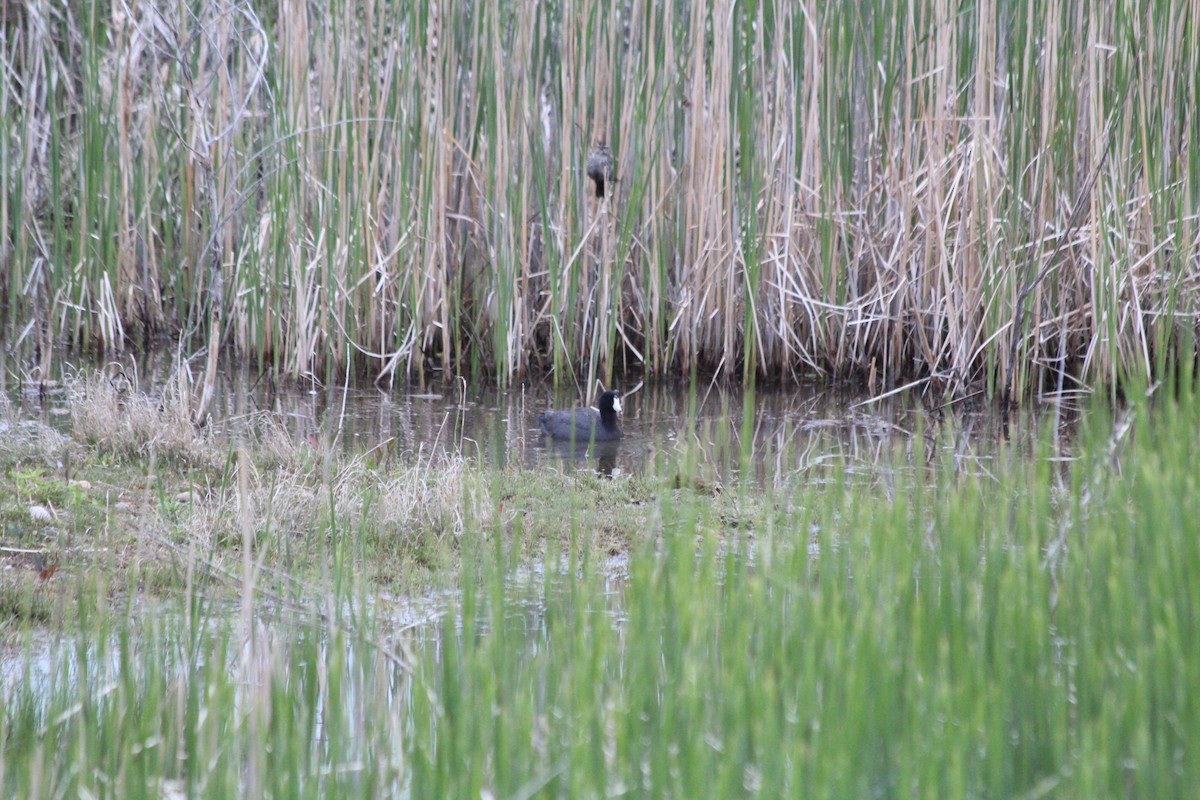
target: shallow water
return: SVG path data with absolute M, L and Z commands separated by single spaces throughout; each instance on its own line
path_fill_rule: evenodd
M 824 480 L 832 469 L 864 481 L 887 481 L 897 464 L 920 469 L 922 460 L 953 458 L 962 469 L 986 473 L 989 460 L 1004 447 L 1031 454 L 1039 438 L 1068 443 L 1076 415 L 1047 404 L 1005 419 L 994 407 L 979 403 L 929 409 L 915 392 L 876 401 L 862 393 L 813 381 L 799 385 L 763 387 L 752 393 L 728 385 L 620 382 L 613 387 L 623 392 L 622 442 L 576 449 L 542 440 L 536 419 L 543 410 L 579 405 L 582 393 L 538 383 L 501 392 L 487 385 L 455 384 L 443 387 L 322 386 L 315 383 L 278 386 L 246 369 L 223 373 L 211 424 L 231 436 L 261 414 L 272 414 L 296 443 L 328 444 L 356 453 L 376 450 L 402 464 L 460 454 L 493 468 L 567 470 L 616 476 L 674 469 L 685 462 L 704 481 L 780 485 L 796 479 Z M 468 620 L 459 589 L 412 597 L 377 595 L 367 610 L 384 615 L 373 639 L 332 639 L 323 631 L 298 629 L 287 615 L 271 613 L 255 602 L 253 637 L 238 631 L 237 645 L 226 652 L 231 672 L 242 676 L 237 703 L 248 703 L 270 668 L 287 672 L 298 686 L 325 672 L 328 663 L 340 664 L 339 695 L 314 692 L 317 738 L 327 731 L 355 731 L 352 721 L 384 706 L 396 727 L 392 742 L 406 736 L 404 709 L 412 706 L 413 673 L 392 663 L 393 654 L 415 654 L 426 671 L 441 663 L 446 632 L 469 630 L 475 635 L 502 627 L 504 639 L 534 655 L 546 649 L 555 632 L 549 609 L 553 597 L 576 590 L 577 565 L 561 558 L 519 565 L 505 580 L 501 606 L 489 606 L 497 598 L 484 591 Z M 74 654 L 86 652 L 93 671 L 86 679 L 102 693 L 118 683 L 120 642 L 80 643 L 35 632 L 0 647 L 0 698 L 23 690 L 48 704 L 57 685 L 71 686 Z M 70 426 L 67 392 L 60 381 L 45 391 L 5 369 L 0 393 L 19 407 L 9 420 L 36 418 L 62 430 Z M 587 601 L 590 614 L 601 615 L 619 632 L 630 618 L 624 595 L 630 570 L 627 552 L 594 567 L 600 579 Z M 125 371 L 135 376 L 138 391 L 160 395 L 169 381 L 169 364 L 151 362 Z M 163 638 L 147 637 L 145 608 L 130 622 L 132 647 L 165 647 Z M 193 664 L 172 661 L 169 652 L 164 663 L 180 686 L 196 674 Z M 181 624 L 183 612 L 153 613 L 165 630 Z M 238 616 L 237 607 L 209 618 L 215 629 Z M 743 553 L 754 558 L 754 542 Z
M 378 388 L 368 382 L 340 386 L 300 380 L 279 384 L 246 368 L 223 371 L 212 415 L 215 428 L 234 435 L 249 419 L 272 412 L 295 441 L 334 445 L 350 452 L 378 451 L 387 458 L 410 464 L 446 455 L 463 455 L 487 466 L 593 470 L 608 475 L 635 473 L 685 461 L 707 480 L 723 482 L 750 480 L 763 486 L 779 483 L 831 464 L 840 464 L 850 473 L 874 474 L 913 453 L 915 441 L 922 439 L 927 460 L 939 453 L 985 471 L 987 459 L 1002 446 L 1029 452 L 1042 435 L 1065 447 L 1077 415 L 1058 404 L 1034 404 L 1006 419 L 993 405 L 976 400 L 931 408 L 916 390 L 876 400 L 860 391 L 819 381 L 760 387 L 752 393 L 728 384 L 640 383 L 635 379 L 616 382 L 613 387 L 624 394 L 621 424 L 625 437 L 621 442 L 574 448 L 542 438 L 536 417 L 547 408 L 567 408 L 594 401 L 600 386 L 587 397 L 573 389 L 536 382 L 501 392 L 490 385 L 461 382 L 442 386 Z M 66 393 L 59 381 L 43 391 L 10 368 L 1 371 L 4 391 L 27 415 L 38 416 L 61 429 L 69 425 Z M 140 391 L 161 394 L 173 369 L 168 358 L 160 354 L 137 364 L 101 366 L 112 375 L 123 369 Z

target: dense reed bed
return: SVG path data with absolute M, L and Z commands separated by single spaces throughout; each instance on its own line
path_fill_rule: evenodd
M 360 528 L 323 530 L 329 590 L 296 602 L 312 611 L 283 615 L 270 597 L 259 603 L 263 545 L 245 538 L 240 598 L 232 607 L 212 600 L 203 563 L 188 570 L 189 587 L 147 616 L 80 595 L 78 620 L 53 642 L 29 641 L 23 661 L 8 665 L 0 710 L 0 784 L 6 797 L 358 796 L 467 797 L 747 796 L 864 797 L 1190 797 L 1200 778 L 1200 645 L 1194 577 L 1200 569 L 1197 402 L 1190 396 L 1086 420 L 1070 465 L 1044 458 L 998 458 L 990 475 L 964 474 L 948 456 L 926 473 L 898 459 L 891 489 L 859 482 L 759 490 L 730 487 L 743 514 L 735 528 L 711 499 L 669 486 L 635 503 L 645 519 L 628 563 L 615 570 L 590 549 L 592 502 L 579 487 L 564 493 L 578 504 L 556 517 L 575 544 L 550 552 L 539 572 L 517 555 L 539 504 L 497 493 L 511 513 L 462 531 L 460 588 L 425 623 L 399 628 L 351 569 Z
M 154 0 L 68 3 L 10 0 L 0 5 L 0 79 L 3 194 L 0 198 L 0 326 L 10 339 L 37 344 L 46 369 L 52 344 L 119 349 L 171 334 L 190 352 L 235 353 L 295 374 L 325 374 L 350 362 L 380 377 L 442 369 L 495 374 L 501 382 L 544 369 L 586 385 L 616 369 L 773 375 L 816 370 L 890 385 L 908 378 L 1020 394 L 1160 373 L 1164 364 L 1194 358 L 1200 251 L 1196 213 L 1200 183 L 1200 40 L 1194 2 L 849 2 L 584 0 L 553 2 Z M 583 171 L 588 151 L 605 139 L 616 153 L 616 189 L 598 201 Z

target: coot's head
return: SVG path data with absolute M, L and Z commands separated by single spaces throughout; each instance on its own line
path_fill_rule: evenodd
M 613 441 L 619 439 L 623 436 L 618 423 L 618 415 L 621 411 L 622 407 L 619 393 L 615 391 L 606 391 L 601 396 L 597 404 L 599 411 L 599 424 L 594 427 L 592 435 L 596 441 Z
M 618 392 L 609 390 L 603 393 L 598 402 L 598 407 L 604 419 L 614 419 L 622 410 L 621 400 Z

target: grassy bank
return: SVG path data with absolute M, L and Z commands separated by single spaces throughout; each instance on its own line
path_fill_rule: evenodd
M 606 555 L 626 552 L 658 510 L 647 502 L 660 485 L 699 473 L 696 456 L 684 447 L 677 456 L 663 455 L 664 477 L 643 475 L 615 484 L 588 472 L 485 468 L 450 447 L 399 453 L 386 442 L 365 451 L 344 447 L 330 429 L 302 438 L 289 434 L 274 413 L 248 414 L 228 424 L 198 428 L 189 421 L 194 397 L 177 376 L 152 397 L 119 375 L 99 374 L 69 376 L 65 384 L 70 423 L 63 431 L 20 416 L 3 396 L 0 405 L 0 635 L 29 623 L 58 627 L 79 617 L 79 601 L 144 608 L 187 591 L 200 573 L 212 598 L 236 599 L 243 590 L 244 554 L 253 553 L 254 586 L 285 604 L 302 597 L 321 596 L 351 576 L 368 588 L 396 597 L 424 594 L 457 581 L 462 539 L 471 531 L 496 527 L 508 546 L 518 526 L 523 554 L 529 559 L 569 541 L 562 521 L 574 518 L 597 534 L 581 545 Z
M 296 374 L 330 374 L 349 361 L 375 375 L 489 371 L 502 382 L 546 368 L 586 386 L 614 369 L 825 372 L 866 377 L 879 386 L 916 376 L 942 387 L 1023 393 L 1160 373 L 1163 365 L 1195 357 L 1200 130 L 1188 112 L 1200 103 L 1200 51 L 1194 11 L 1186 2 L 1073 4 L 1062 2 L 913 3 L 667 2 L 588 0 L 579 3 L 295 2 L 282 6 L 250 0 L 60 4 L 20 0 L 0 5 L 4 197 L 0 198 L 0 326 L 10 338 L 37 345 L 45 376 L 55 341 L 82 347 L 142 347 L 162 332 L 180 336 L 186 349 L 238 353 Z M 589 148 L 599 138 L 612 144 L 617 160 L 616 192 L 597 202 L 582 171 Z
M 60 642 L 37 648 L 0 704 L 0 782 L 7 796 L 373 796 L 408 793 L 420 797 L 650 796 L 961 797 L 1188 797 L 1200 778 L 1200 681 L 1193 577 L 1200 569 L 1198 458 L 1200 403 L 1158 394 L 1152 414 L 1144 402 L 1114 416 L 1100 409 L 1082 422 L 1072 463 L 1001 456 L 986 474 L 963 472 L 951 453 L 916 471 L 899 454 L 891 482 L 794 483 L 766 490 L 736 485 L 717 495 L 678 489 L 669 474 L 604 481 L 543 476 L 522 485 L 509 476 L 481 475 L 457 485 L 463 511 L 482 498 L 492 513 L 464 513 L 454 530 L 457 585 L 424 625 L 402 626 L 375 587 L 366 559 L 343 558 L 371 547 L 369 513 L 354 525 L 311 519 L 318 533 L 301 547 L 329 579 L 290 596 L 296 612 L 280 615 L 267 569 L 279 547 L 243 514 L 233 601 L 217 602 L 193 580 L 149 619 L 108 602 L 86 603 Z M 627 532 L 628 561 L 614 570 L 596 527 L 605 522 Z

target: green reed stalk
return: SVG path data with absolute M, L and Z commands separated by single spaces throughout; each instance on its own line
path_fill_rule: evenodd
M 111 348 L 170 332 L 192 348 L 208 341 L 202 322 L 215 294 L 223 344 L 294 374 L 339 372 L 348 358 L 379 376 L 479 367 L 502 381 L 548 367 L 563 381 L 633 365 L 660 374 L 710 368 L 743 375 L 809 371 L 875 376 L 886 385 L 921 377 L 960 393 L 982 386 L 1019 396 L 1080 382 L 1110 386 L 1165 370 L 1160 353 L 1188 327 L 1195 289 L 1196 130 L 1185 113 L 1197 96 L 1195 30 L 1183 0 L 1092 6 L 1000 0 L 970 7 L 924 0 L 898 6 L 758 2 L 659 3 L 598 0 L 551 6 L 496 0 L 478 9 L 434 3 L 336 3 L 323 13 L 284 14 L 256 0 L 183 7 L 158 0 L 128 13 L 92 1 L 68 8 L 29 8 L 4 25 L 5 129 L 14 143 L 5 160 L 6 334 L 18 335 L 35 320 L 60 342 Z M 597 257 L 596 211 L 582 167 L 592 142 L 602 137 L 616 148 L 618 172 L 609 255 Z
M 467 529 L 458 540 L 460 587 L 428 624 L 390 633 L 356 581 L 353 563 L 389 537 L 364 507 L 361 525 L 335 525 L 338 493 L 328 487 L 330 527 L 317 523 L 333 575 L 285 619 L 253 609 L 254 579 L 241 584 L 253 627 L 207 599 L 212 574 L 196 563 L 197 585 L 146 619 L 83 596 L 68 636 L 32 653 L 0 702 L 0 785 L 11 798 L 83 793 L 156 798 L 173 791 L 206 795 L 368 796 L 407 792 L 422 796 L 530 795 L 989 796 L 1188 796 L 1200 776 L 1197 614 L 1193 577 L 1200 566 L 1195 432 L 1200 416 L 1191 367 L 1147 399 L 1143 391 L 1118 413 L 1099 408 L 1081 421 L 1073 462 L 1052 461 L 1050 440 L 1032 458 L 1001 452 L 982 474 L 965 474 L 955 452 L 917 435 L 877 484 L 859 481 L 845 463 L 828 471 L 828 481 L 796 480 L 766 491 L 737 486 L 721 497 L 677 480 L 695 451 L 669 453 L 646 485 L 625 478 L 579 494 L 557 522 L 571 533 L 529 568 L 526 525 L 540 525 L 538 501 L 521 504 L 511 472 L 497 479 L 493 498 L 516 512 Z M 597 497 L 625 506 L 647 485 L 637 541 L 623 570 L 613 573 L 588 545 Z M 242 547 L 268 546 L 247 526 Z M 718 439 L 726 425 L 699 433 Z

